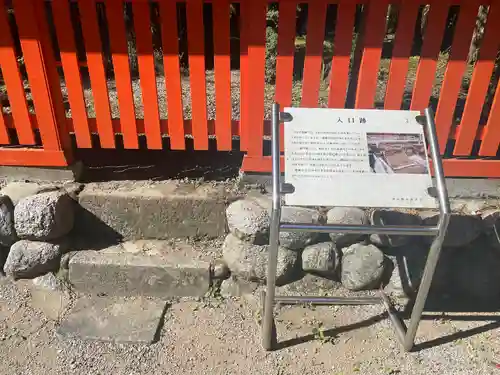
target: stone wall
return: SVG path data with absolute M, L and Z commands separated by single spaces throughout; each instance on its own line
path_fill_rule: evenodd
M 71 183 L 63 185 L 42 185 L 34 183 L 11 183 L 1 191 L 0 200 L 0 252 L 4 261 L 3 270 L 6 275 L 14 279 L 27 278 L 34 278 L 58 269 L 62 255 L 69 249 L 70 243 L 69 235 L 73 228 L 77 203 L 74 199 L 81 185 Z
M 151 256 L 151 245 L 165 264 L 159 268 L 169 277 L 173 274 L 193 274 L 192 269 L 197 269 L 196 274 L 205 275 L 197 281 L 201 286 L 195 295 L 218 285 L 230 295 L 265 284 L 269 249 L 269 231 L 271 207 L 270 197 L 254 190 L 235 189 L 234 184 L 183 184 L 169 181 L 158 185 L 142 183 L 120 184 L 110 183 L 101 189 L 99 184 L 82 185 L 74 183 L 50 184 L 19 182 L 8 184 L 0 192 L 0 270 L 13 279 L 34 278 L 69 267 L 69 263 L 76 250 L 89 252 L 96 262 L 79 262 L 101 274 L 110 274 L 104 265 L 112 267 L 125 280 L 135 273 L 120 269 L 120 257 L 107 251 L 94 251 L 113 247 L 119 242 L 148 239 L 161 240 L 147 244 L 148 250 L 127 254 L 135 260 L 126 266 L 145 263 L 136 257 Z M 301 233 L 281 233 L 276 284 L 282 286 L 297 282 L 308 275 L 320 281 L 323 290 L 340 289 L 353 292 L 383 288 L 396 297 L 409 297 L 418 289 L 431 238 L 373 235 Z M 453 213 L 432 289 L 440 294 L 457 293 L 483 299 L 498 299 L 500 295 L 500 211 L 497 201 L 454 199 L 452 203 Z M 438 212 L 430 210 L 391 210 L 336 207 L 324 208 L 283 207 L 282 222 L 321 224 L 432 225 L 437 224 Z M 180 247 L 167 242 L 174 237 L 184 237 L 196 244 L 198 250 L 187 253 L 204 259 L 198 266 L 181 272 L 174 265 Z M 111 230 L 114 236 L 106 238 L 97 226 L 89 224 L 92 220 Z M 79 275 L 79 285 L 93 285 L 86 270 Z M 81 242 L 99 243 L 104 237 L 107 241 L 96 246 L 81 246 Z M 141 270 L 141 283 L 149 283 Z M 112 265 L 107 257 L 118 262 Z M 157 272 L 158 267 L 152 267 L 151 272 Z M 218 240 L 227 233 L 225 240 Z M 130 290 L 145 290 L 141 287 Z
M 292 283 L 308 274 L 331 281 L 331 288 L 343 288 L 350 291 L 370 290 L 383 287 L 395 297 L 409 297 L 418 289 L 432 237 L 421 237 L 375 234 L 368 236 L 343 233 L 324 234 L 300 232 L 296 233 L 280 233 L 280 243 L 278 259 L 277 286 Z M 500 264 L 500 211 L 496 204 L 489 204 L 482 200 L 459 200 L 452 201 L 453 213 L 445 239 L 442 255 L 433 285 L 433 291 L 440 293 L 457 293 L 475 298 L 500 298 L 500 275 L 498 271 Z M 239 282 L 265 283 L 268 256 L 271 203 L 270 197 L 263 195 L 252 195 L 228 205 L 227 216 L 229 231 L 223 246 L 223 256 L 233 276 L 223 286 L 224 290 L 232 289 L 227 285 Z M 315 209 L 298 207 L 283 207 L 281 222 L 315 224 L 432 225 L 437 224 L 439 212 L 431 210 L 401 210 L 367 209 L 339 207 Z

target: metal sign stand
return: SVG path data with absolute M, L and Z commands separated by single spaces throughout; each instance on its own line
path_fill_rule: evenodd
M 418 116 L 417 121 L 424 123 L 432 158 L 436 183 L 434 193 L 439 203 L 440 217 L 438 225 L 434 226 L 330 225 L 295 224 L 281 223 L 281 196 L 290 192 L 291 187 L 280 183 L 280 150 L 279 127 L 280 121 L 285 122 L 290 121 L 290 114 L 280 112 L 279 104 L 274 104 L 272 108 L 272 211 L 270 229 L 270 238 L 269 259 L 267 273 L 267 292 L 263 293 L 262 299 L 263 309 L 262 334 L 262 343 L 265 350 L 271 350 L 275 348 L 277 343 L 276 328 L 274 322 L 274 304 L 300 304 L 305 303 L 329 305 L 348 305 L 383 304 L 394 327 L 398 338 L 402 344 L 405 351 L 410 351 L 414 345 L 414 341 L 439 257 L 442 245 L 450 218 L 450 208 L 439 149 L 432 110 L 428 108 L 425 112 L 425 116 Z M 430 248 L 421 282 L 416 298 L 408 327 L 403 322 L 386 294 L 381 289 L 379 297 L 362 297 L 354 298 L 332 297 L 290 296 L 275 296 L 275 285 L 280 231 L 289 232 L 298 232 L 302 231 L 328 233 L 340 232 L 345 233 L 423 236 L 436 236 Z

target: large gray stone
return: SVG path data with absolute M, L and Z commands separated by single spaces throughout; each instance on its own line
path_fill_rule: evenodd
M 333 242 L 324 242 L 322 243 L 314 244 L 306 247 L 302 253 L 302 267 L 303 271 L 319 275 L 325 277 L 332 278 L 335 276 L 337 268 L 339 264 L 339 257 L 337 249 Z
M 210 262 L 198 260 L 194 252 L 190 254 L 173 252 L 165 255 L 157 255 L 137 254 L 120 251 L 79 251 L 69 260 L 69 281 L 76 290 L 93 294 L 102 294 L 114 296 L 134 296 L 138 295 L 162 297 L 204 296 L 210 288 Z
M 226 217 L 225 212 L 227 195 L 223 186 L 183 184 L 174 181 L 150 186 L 130 185 L 117 187 L 113 185 L 88 184 L 79 195 L 79 202 L 82 208 L 77 214 L 77 233 L 86 239 L 90 236 L 97 237 L 103 240 L 163 239 L 175 237 L 197 237 L 201 236 L 218 237 L 226 233 Z
M 281 222 L 289 223 L 318 224 L 320 219 L 319 212 L 313 209 L 302 207 L 283 206 L 281 213 Z M 303 232 L 280 232 L 279 237 L 280 245 L 293 250 L 300 250 L 312 243 L 317 236 L 317 233 Z
M 272 202 L 268 197 L 262 196 L 258 197 L 252 196 L 234 202 L 227 207 L 226 213 L 229 230 L 239 238 L 260 245 L 266 244 L 268 240 Z
M 220 288 L 220 292 L 221 296 L 225 298 L 236 297 L 241 297 L 247 294 L 250 294 L 256 291 L 260 284 L 256 282 L 250 281 L 244 279 L 240 279 L 234 276 L 232 276 L 222 282 Z
M 370 221 L 371 225 L 393 225 L 408 226 L 421 225 L 422 221 L 419 216 L 408 213 L 397 211 L 375 209 L 370 215 Z M 402 246 L 408 243 L 412 240 L 411 236 L 373 234 L 370 237 L 370 241 L 374 244 L 381 247 L 397 247 Z
M 326 296 L 331 296 L 336 294 L 332 292 L 342 288 L 341 282 L 306 273 L 300 279 L 279 287 L 276 292 L 277 294 L 282 295 L 296 296 L 299 295 Z
M 327 212 L 327 224 L 338 224 L 361 225 L 369 224 L 365 213 L 362 209 L 354 207 L 334 207 Z M 329 235 L 333 242 L 335 242 L 339 248 L 347 246 L 357 242 L 363 238 L 363 235 L 358 234 L 340 233 L 330 233 Z
M 475 199 L 463 199 L 457 198 L 459 199 L 450 199 L 450 207 L 453 212 L 464 215 L 480 215 L 483 210 L 490 206 L 487 200 Z
M 252 281 L 265 282 L 267 270 L 269 249 L 269 245 L 256 245 L 242 240 L 230 233 L 227 237 L 223 245 L 223 256 L 225 261 L 233 274 L 239 277 Z M 293 279 L 296 274 L 297 269 L 296 265 L 298 257 L 296 252 L 280 246 L 278 253 L 278 261 L 276 277 L 276 284 L 281 285 L 286 283 Z
M 6 195 L 10 197 L 15 206 L 21 200 L 27 197 L 35 195 L 40 193 L 45 192 L 55 191 L 59 189 L 58 186 L 51 184 L 43 184 L 32 182 L 11 182 L 4 187 L 0 192 L 1 195 Z
M 482 213 L 482 217 L 484 228 L 485 234 L 486 234 L 491 245 L 496 249 L 500 249 L 500 209 L 490 209 L 486 210 Z
M 15 208 L 14 213 L 15 226 L 17 233 L 20 238 L 42 241 L 57 239 L 67 234 L 73 227 L 75 211 L 74 208 L 75 203 L 66 193 L 57 191 L 37 194 L 27 197 L 19 201 Z
M 230 275 L 230 271 L 229 268 L 225 262 L 221 260 L 216 260 L 211 263 L 211 275 L 213 279 L 218 280 L 223 280 L 227 279 Z
M 446 247 L 460 247 L 468 245 L 480 235 L 483 229 L 483 224 L 481 218 L 482 217 L 457 214 L 452 214 L 450 220 L 445 238 L 443 244 Z M 424 225 L 437 225 L 439 220 L 439 213 L 434 211 L 423 211 L 419 213 Z M 426 242 L 430 244 L 433 240 L 434 237 L 425 237 Z
M 156 340 L 167 305 L 165 301 L 149 299 L 139 297 L 131 299 L 116 298 L 81 297 L 70 312 L 61 323 L 57 331 L 58 334 L 66 338 L 76 338 L 86 340 L 94 340 L 118 343 L 135 343 L 150 344 Z
M 8 196 L 4 195 L 0 195 L 0 245 L 5 246 L 10 246 L 18 240 L 14 224 L 14 206 L 11 200 Z
M 341 279 L 343 286 L 350 290 L 362 290 L 376 288 L 380 282 L 384 272 L 384 255 L 377 247 L 373 245 L 354 244 L 346 248 L 342 249 L 343 254 L 342 261 Z
M 52 243 L 26 240 L 20 240 L 12 245 L 4 266 L 4 272 L 15 279 L 26 278 L 33 278 L 54 270 L 58 268 L 61 255 L 67 248 L 67 241 L 63 240 L 56 243 Z

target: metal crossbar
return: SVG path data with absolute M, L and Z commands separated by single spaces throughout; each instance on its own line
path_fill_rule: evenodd
M 267 287 L 262 299 L 263 309 L 262 334 L 262 342 L 264 349 L 271 350 L 275 348 L 277 343 L 276 328 L 274 322 L 274 303 L 289 304 L 300 304 L 304 303 L 330 305 L 351 305 L 382 304 L 386 308 L 388 316 L 405 351 L 410 351 L 413 347 L 416 334 L 432 281 L 450 218 L 450 208 L 444 176 L 433 114 L 430 108 L 425 109 L 425 128 L 432 159 L 435 177 L 435 185 L 440 213 L 438 225 L 434 226 L 392 226 L 348 225 L 320 225 L 281 223 L 281 195 L 286 194 L 287 189 L 280 184 L 280 142 L 279 128 L 280 120 L 286 122 L 289 118 L 286 113 L 280 113 L 279 104 L 274 104 L 272 108 L 272 209 L 270 229 L 270 239 L 269 258 L 267 272 Z M 335 297 L 289 296 L 275 296 L 275 285 L 280 231 L 287 232 L 307 231 L 306 232 L 375 234 L 419 236 L 435 236 L 430 248 L 420 286 L 415 300 L 408 327 L 403 322 L 387 295 L 381 289 L 379 297 L 359 297 L 355 298 Z

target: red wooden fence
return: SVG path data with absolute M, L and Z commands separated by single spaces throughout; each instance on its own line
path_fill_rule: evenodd
M 63 166 L 72 162 L 71 136 L 78 148 L 93 148 L 92 135 L 97 134 L 100 148 L 117 148 L 116 135 L 121 135 L 124 149 L 139 149 L 139 136 L 145 136 L 147 149 L 162 149 L 168 136 L 170 149 L 185 150 L 187 137 L 192 137 L 195 150 L 208 150 L 210 138 L 215 138 L 218 151 L 233 150 L 233 139 L 239 139 L 239 149 L 247 152 L 242 165 L 245 171 L 270 172 L 270 156 L 265 154 L 265 143 L 270 131 L 265 115 L 265 97 L 266 13 L 270 3 L 266 0 L 186 0 L 182 1 L 166 0 L 71 0 L 0 0 L 0 67 L 2 73 L 0 131 L 0 165 Z M 299 1 L 308 4 L 308 18 L 303 73 L 301 77 L 301 106 L 314 107 L 319 106 L 327 9 L 332 4 L 336 5 L 333 53 L 328 82 L 328 96 L 322 105 L 334 108 L 344 107 L 351 74 L 352 44 L 357 5 L 364 4 L 365 23 L 354 108 L 400 109 L 407 91 L 413 39 L 420 6 L 431 4 L 414 79 L 410 84 L 411 109 L 421 110 L 428 106 L 432 95 L 441 47 L 451 5 L 460 7 L 447 64 L 440 86 L 436 114 L 440 144 L 443 154 L 448 144 L 444 165 L 447 176 L 471 176 L 500 177 L 500 161 L 497 157 L 500 141 L 500 87 L 492 77 L 500 45 L 500 0 L 336 0 Z M 283 106 L 291 106 L 294 75 L 297 0 L 279 0 L 278 39 L 274 99 Z M 230 6 L 239 2 L 240 82 L 240 117 L 232 118 L 232 112 Z M 380 71 L 389 4 L 398 6 L 398 21 L 382 102 L 375 100 L 380 87 Z M 212 3 L 215 102 L 211 104 L 207 98 L 206 46 L 203 4 Z M 182 95 L 183 81 L 187 79 L 181 72 L 178 11 L 180 2 L 185 5 L 190 96 Z M 468 62 L 468 53 L 480 4 L 489 6 L 484 35 L 480 42 L 479 55 L 472 68 Z M 153 43 L 152 4 L 156 6 L 159 25 L 166 98 L 157 90 L 157 60 Z M 124 14 L 124 2 L 131 3 L 139 81 L 134 83 L 128 44 L 127 24 Z M 466 71 L 472 71 L 462 114 L 456 119 L 456 107 Z M 112 64 L 119 116 L 112 115 L 108 64 Z M 485 117 L 483 107 L 489 90 L 496 90 Z M 104 16 L 109 42 L 109 52 L 105 51 L 102 24 Z M 88 116 L 89 91 L 94 105 L 95 116 Z M 207 107 L 215 105 L 215 120 L 209 118 Z M 144 118 L 138 118 L 136 111 L 139 98 Z M 61 88 L 63 76 L 67 98 L 65 104 Z M 161 115 L 160 107 L 168 108 L 168 118 Z M 77 28 L 81 28 L 83 41 L 75 37 Z M 134 93 L 133 84 L 140 87 L 140 98 Z M 190 101 L 190 115 L 186 110 L 186 100 Z

